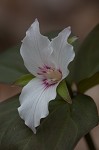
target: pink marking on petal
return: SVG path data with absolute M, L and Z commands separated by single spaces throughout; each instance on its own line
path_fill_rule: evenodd
M 42 75 L 43 76 L 42 83 L 45 87 L 46 88 L 48 88 L 55 85 L 56 84 L 60 81 L 62 77 L 62 73 L 60 69 L 56 69 L 48 66 L 46 65 L 42 66 L 44 67 L 39 67 L 39 70 L 38 75 Z
M 42 70 L 42 67 L 38 67 L 38 68 Z
M 61 69 L 58 69 L 58 70 L 62 75 L 62 73 Z
M 48 79 L 43 79 L 43 81 L 46 81 Z
M 38 75 L 42 75 L 42 73 L 37 73 Z
M 47 66 L 48 65 L 43 66 L 47 69 L 51 69 L 51 67 Z
M 47 71 L 42 71 L 42 73 L 47 73 Z

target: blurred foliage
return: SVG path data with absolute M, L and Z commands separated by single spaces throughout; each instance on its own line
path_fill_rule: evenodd
M 11 83 L 15 81 L 21 76 L 27 74 L 28 72 L 25 67 L 23 63 L 23 61 L 21 57 L 19 49 L 20 49 L 20 46 L 18 46 L 13 48 L 12 48 L 5 51 L 0 54 L 0 82 Z
M 86 38 L 82 44 L 79 48 L 79 52 L 78 50 L 74 61 L 70 69 L 69 79 L 67 80 L 74 81 L 77 83 L 78 83 L 82 80 L 88 78 L 92 76 L 96 73 L 99 72 L 99 25 L 97 25 L 96 28 L 95 27 L 91 33 L 89 33 L 89 34 Z
M 87 78 L 85 79 L 80 82 L 79 81 L 78 88 L 79 92 L 84 93 L 85 92 L 92 87 L 94 87 L 94 86 L 99 84 L 99 72 L 98 72 L 89 78 Z

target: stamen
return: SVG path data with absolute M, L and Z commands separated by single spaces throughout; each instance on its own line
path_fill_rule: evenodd
M 49 66 L 45 66 L 43 67 L 39 67 L 39 71 L 38 75 L 42 75 L 44 77 L 43 81 L 43 85 L 44 83 L 48 88 L 48 86 L 53 85 L 57 83 L 61 80 L 62 76 L 62 72 L 61 71 L 54 68 L 48 67 Z

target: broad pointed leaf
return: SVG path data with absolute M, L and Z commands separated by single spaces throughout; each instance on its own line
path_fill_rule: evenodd
M 78 83 L 87 78 L 88 78 L 92 77 L 95 73 L 99 72 L 99 25 L 97 25 L 88 35 L 80 46 L 78 42 L 75 42 L 75 46 L 74 48 L 76 55 L 75 59 L 74 60 L 69 66 L 70 73 L 69 74 L 67 78 L 68 84 L 72 84 L 72 82 L 74 82 Z
M 0 150 L 5 150 L 3 149 L 10 150 L 31 150 L 32 147 L 33 149 L 34 150 L 39 150 L 37 149 L 44 150 L 64 150 L 68 149 L 69 150 L 73 150 L 75 146 L 79 139 L 87 133 L 95 126 L 98 124 L 98 117 L 97 110 L 95 104 L 91 98 L 83 95 L 79 95 L 73 99 L 73 104 L 71 105 L 62 100 L 57 98 L 57 99 L 50 102 L 49 107 L 50 112 L 49 116 L 41 121 L 41 125 L 39 126 L 37 130 L 37 134 L 35 136 L 33 133 L 24 123 L 20 118 L 17 111 L 17 107 L 19 106 L 18 97 L 16 97 L 12 99 L 7 102 L 2 103 L 0 106 Z
M 79 82 L 84 79 L 88 78 L 92 76 L 96 73 L 99 72 L 99 25 L 97 25 L 93 30 L 86 38 L 80 47 L 80 48 L 75 59 L 74 72 L 74 76 L 73 74 L 72 79 L 78 83 Z

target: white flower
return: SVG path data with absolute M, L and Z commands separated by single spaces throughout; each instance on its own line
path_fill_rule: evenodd
M 36 78 L 32 79 L 23 89 L 19 99 L 21 105 L 18 109 L 19 114 L 22 119 L 24 120 L 26 125 L 30 128 L 31 128 L 34 133 L 36 133 L 36 127 L 39 126 L 41 118 L 45 118 L 49 113 L 48 109 L 48 105 L 49 101 L 54 100 L 56 96 L 56 89 L 59 83 L 67 76 L 69 72 L 67 67 L 69 63 L 73 60 L 75 53 L 74 55 L 73 47 L 69 44 L 68 44 L 67 40 L 71 32 L 70 27 L 67 28 L 60 32 L 58 36 L 51 41 L 46 37 L 40 34 L 39 27 L 39 23 L 37 19 L 35 21 L 26 33 L 26 37 L 23 39 L 22 44 L 20 51 L 24 61 L 24 63 L 26 67 L 30 73 L 36 76 Z

